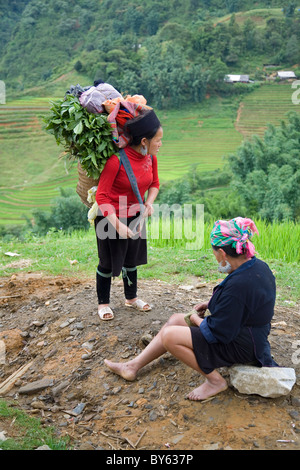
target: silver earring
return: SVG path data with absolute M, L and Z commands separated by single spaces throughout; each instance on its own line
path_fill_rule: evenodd
M 144 156 L 146 156 L 148 152 L 147 147 L 142 146 L 141 150 L 141 154 Z

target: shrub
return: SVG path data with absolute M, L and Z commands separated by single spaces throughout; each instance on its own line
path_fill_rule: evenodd
M 89 223 L 87 217 L 87 208 L 81 201 L 76 193 L 72 189 L 65 190 L 60 188 L 61 195 L 54 200 L 50 211 L 45 211 L 38 209 L 33 211 L 33 221 L 28 223 L 31 231 L 37 234 L 44 235 L 51 229 L 67 231 L 68 232 L 79 229 L 83 229 L 87 230 L 89 227 Z

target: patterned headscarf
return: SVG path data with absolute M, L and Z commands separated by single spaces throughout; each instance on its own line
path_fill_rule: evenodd
M 258 234 L 257 228 L 252 220 L 248 218 L 237 217 L 228 221 L 221 220 L 215 221 L 210 237 L 211 245 L 220 247 L 230 245 L 236 250 L 237 254 L 245 253 L 250 258 L 254 256 L 255 248 L 253 244 L 250 240 L 255 232 Z

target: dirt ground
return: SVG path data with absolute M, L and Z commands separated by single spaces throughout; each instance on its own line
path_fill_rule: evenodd
M 5 364 L 0 365 L 0 384 L 27 363 L 31 366 L 13 385 L 5 396 L 31 415 L 40 418 L 44 424 L 54 426 L 60 435 L 69 435 L 74 449 L 175 450 L 298 450 L 300 433 L 300 365 L 292 363 L 293 346 L 300 338 L 300 306 L 277 307 L 269 342 L 278 365 L 295 368 L 298 380 L 289 395 L 274 399 L 241 394 L 231 386 L 218 396 L 201 403 L 186 399 L 186 395 L 202 381 L 198 374 L 167 354 L 144 369 L 135 382 L 127 382 L 110 372 L 103 363 L 104 358 L 124 361 L 136 355 L 174 312 L 188 312 L 195 303 L 209 299 L 214 284 L 203 284 L 199 279 L 192 280 L 193 290 L 189 286 L 173 285 L 157 280 L 139 280 L 139 296 L 152 304 L 152 310 L 147 313 L 139 313 L 124 306 L 122 279 L 114 279 L 112 289 L 112 306 L 115 312 L 115 320 L 101 323 L 97 315 L 97 303 L 94 279 L 52 278 L 38 273 L 20 272 L 8 278 L 0 278 L 0 338 L 6 345 Z M 0 419 L 0 430 L 11 436 L 13 427 Z M 229 378 L 228 368 L 219 370 L 225 378 Z M 35 386 L 37 380 L 39 387 L 26 391 L 26 385 Z

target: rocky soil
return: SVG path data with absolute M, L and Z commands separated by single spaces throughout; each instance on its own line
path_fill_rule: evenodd
M 214 284 L 202 284 L 195 278 L 194 287 L 167 284 L 158 280 L 139 281 L 139 296 L 152 304 L 152 310 L 147 313 L 139 313 L 124 306 L 122 279 L 115 279 L 112 288 L 112 306 L 115 312 L 115 320 L 102 323 L 98 318 L 94 279 L 52 278 L 41 274 L 21 272 L 0 280 L 0 338 L 6 347 L 5 364 L 0 364 L 0 385 L 23 366 L 29 366 L 4 395 L 31 415 L 40 418 L 44 425 L 54 426 L 60 435 L 69 435 L 74 449 L 183 450 L 221 449 L 236 450 L 299 450 L 300 431 L 300 305 L 277 307 L 270 338 L 274 359 L 282 366 L 295 368 L 298 380 L 288 396 L 272 399 L 254 395 L 241 395 L 232 386 L 216 397 L 200 403 L 187 400 L 186 395 L 202 381 L 197 374 L 168 354 L 143 370 L 135 382 L 126 382 L 105 368 L 103 358 L 124 361 L 138 353 L 157 332 L 172 313 L 189 311 L 194 304 L 209 299 Z M 10 436 L 13 428 L 0 418 L 0 430 Z M 228 370 L 224 367 L 220 372 L 228 378 Z

